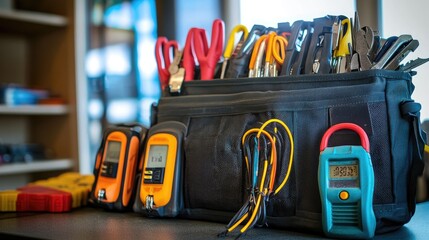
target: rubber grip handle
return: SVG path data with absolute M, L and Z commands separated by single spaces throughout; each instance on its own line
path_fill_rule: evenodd
M 351 123 L 340 123 L 330 127 L 325 133 L 322 138 L 322 140 L 320 146 L 320 151 L 322 151 L 327 147 L 329 139 L 334 132 L 345 129 L 354 131 L 355 132 L 359 135 L 361 142 L 362 147 L 369 153 L 370 151 L 370 146 L 368 137 L 365 131 L 359 126 L 355 124 Z

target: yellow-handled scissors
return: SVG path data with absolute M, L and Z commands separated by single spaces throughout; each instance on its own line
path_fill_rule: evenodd
M 283 63 L 285 59 L 286 52 L 285 50 L 287 46 L 288 43 L 287 38 L 274 32 L 270 32 L 268 36 L 268 41 L 265 58 L 265 63 L 264 76 L 269 76 L 273 77 L 278 76 L 278 70 L 279 68 Z
M 262 76 L 261 72 L 262 60 L 263 57 L 265 52 L 267 35 L 262 35 L 256 42 L 254 46 L 249 64 L 249 77 L 258 77 Z
M 231 32 L 223 55 L 224 59 L 222 66 L 221 74 L 220 79 L 223 79 L 225 75 L 226 69 L 228 62 L 232 55 L 234 50 L 235 49 L 247 39 L 249 33 L 247 27 L 243 25 L 239 24 L 234 27 Z M 234 47 L 235 39 L 236 34 L 241 32 L 242 33 L 242 37 L 236 47 Z

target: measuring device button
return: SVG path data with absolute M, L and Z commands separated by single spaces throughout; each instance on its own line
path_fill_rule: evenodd
M 347 200 L 349 197 L 349 193 L 348 192 L 343 190 L 343 192 L 342 190 L 339 194 L 339 198 L 342 200 Z
M 152 179 L 152 175 L 144 175 L 144 179 L 147 180 L 151 180 Z
M 155 169 L 153 172 L 153 179 L 154 183 L 157 183 L 162 184 L 163 182 L 164 174 L 163 169 Z
M 153 171 L 149 170 L 144 171 L 144 174 L 151 174 L 149 175 L 153 174 Z

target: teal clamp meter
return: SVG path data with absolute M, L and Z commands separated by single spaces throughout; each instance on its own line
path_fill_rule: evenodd
M 329 128 L 325 133 L 322 139 L 320 147 L 320 158 L 318 176 L 320 193 L 322 208 L 322 222 L 325 235 L 329 237 L 343 238 L 364 239 L 372 238 L 375 233 L 376 221 L 373 209 L 374 174 L 369 151 L 369 142 L 368 137 L 363 129 L 356 124 L 348 123 L 340 123 Z M 330 136 L 335 132 L 344 129 L 352 130 L 357 133 L 361 140 L 361 146 L 356 146 L 346 145 L 331 147 L 327 147 Z
M 133 208 L 135 212 L 139 212 L 151 217 L 174 217 L 178 215 L 183 208 L 182 178 L 183 150 L 183 143 L 187 128 L 183 123 L 175 121 L 167 121 L 157 124 L 150 128 L 146 144 L 141 179 L 139 182 L 136 198 Z

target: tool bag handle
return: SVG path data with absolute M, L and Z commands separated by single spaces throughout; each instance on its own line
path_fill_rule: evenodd
M 340 123 L 335 125 L 334 125 L 327 130 L 323 136 L 322 139 L 320 147 L 320 151 L 322 151 L 327 147 L 329 139 L 333 133 L 339 130 L 345 130 L 345 129 L 354 131 L 358 134 L 361 140 L 361 144 L 364 149 L 369 153 L 370 152 L 370 148 L 369 141 L 368 137 L 364 130 L 359 126 L 353 123 Z

